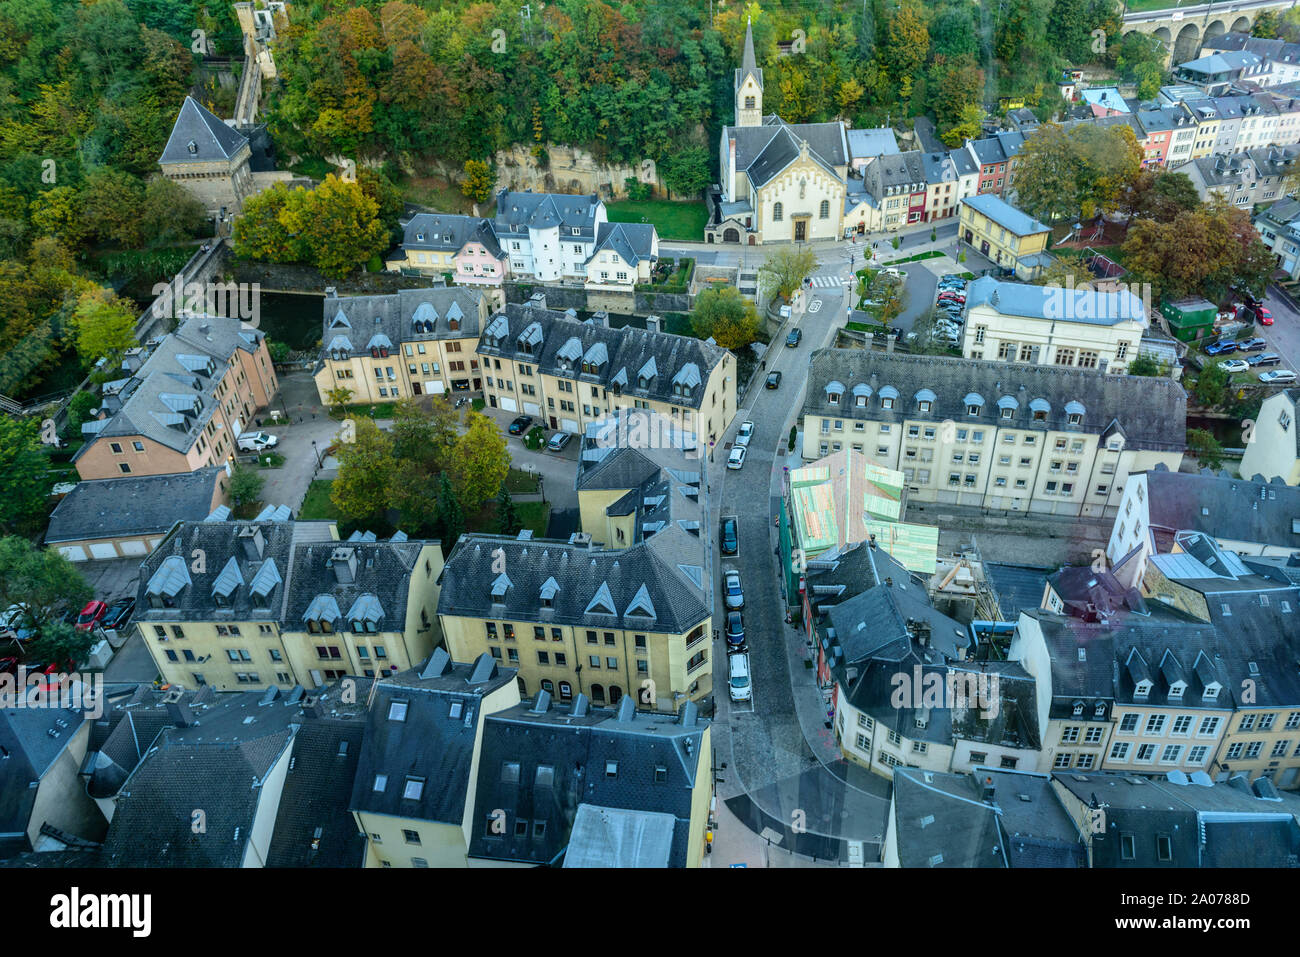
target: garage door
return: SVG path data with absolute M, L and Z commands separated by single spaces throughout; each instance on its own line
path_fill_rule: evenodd
M 116 547 L 110 543 L 93 543 L 89 546 L 91 559 L 110 559 L 118 557 L 118 553 Z
M 574 433 L 578 433 L 578 424 L 576 420 L 568 419 L 561 419 L 561 426 L 562 430 Z
M 70 561 L 79 562 L 87 560 L 86 553 L 82 546 L 75 545 L 73 546 L 62 546 L 58 549 L 64 557 Z
M 499 407 L 504 411 L 511 412 L 513 413 L 518 411 L 518 406 L 516 400 L 512 398 L 502 396 L 499 399 Z
M 126 556 L 143 556 L 147 554 L 149 550 L 144 540 L 125 540 L 118 543 L 121 553 Z
M 540 404 L 525 402 L 523 406 L 525 415 L 540 416 L 541 414 L 541 409 Z
M 426 394 L 435 395 L 442 394 L 446 391 L 444 383 L 440 380 L 433 380 L 424 382 L 424 387 Z

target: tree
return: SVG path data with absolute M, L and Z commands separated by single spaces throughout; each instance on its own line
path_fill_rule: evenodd
M 1205 467 L 1215 470 L 1219 469 L 1222 463 L 1224 449 L 1221 445 L 1209 431 L 1201 429 L 1188 429 L 1186 434 L 1188 449 L 1198 460 Z
M 523 523 L 519 516 L 508 490 L 503 486 L 499 497 L 498 510 L 498 532 L 503 535 L 514 536 L 523 528 Z
M 73 315 L 77 351 L 84 367 L 88 369 L 101 358 L 107 358 L 110 368 L 117 369 L 124 352 L 139 344 L 135 334 L 136 316 L 110 291 L 98 289 L 81 294 Z
M 100 640 L 89 630 L 79 630 L 72 624 L 60 621 L 41 623 L 38 636 L 27 643 L 26 652 L 29 660 L 56 664 L 62 669 L 74 670 L 85 662 L 91 649 Z
M 0 413 L 0 530 L 11 531 L 27 529 L 44 515 L 49 483 L 46 477 L 49 461 L 39 440 L 39 423 L 34 420 L 21 421 Z
M 1150 100 L 1156 97 L 1164 81 L 1164 72 L 1158 64 L 1145 62 L 1136 65 L 1133 70 L 1137 85 L 1138 97 L 1142 100 Z
M 242 214 L 235 220 L 232 236 L 233 251 L 237 257 L 278 263 L 294 261 L 298 256 L 297 246 L 280 216 L 288 204 L 290 191 L 282 182 L 245 200 Z
M 759 273 L 766 273 L 776 292 L 787 303 L 795 291 L 800 288 L 805 278 L 811 275 L 819 263 L 813 250 L 807 247 L 781 246 L 774 250 L 759 269 Z
M 441 541 L 444 555 L 449 554 L 465 528 L 465 523 L 463 510 L 447 474 L 440 475 L 437 502 L 437 534 Z
M 81 204 L 79 191 L 71 186 L 56 186 L 38 194 L 31 202 L 29 212 L 31 225 L 34 230 L 44 235 L 51 236 L 67 244 L 77 243 L 82 235 L 84 225 L 80 214 Z
M 659 171 L 665 185 L 672 192 L 680 196 L 696 196 L 710 185 L 711 179 L 709 170 L 710 156 L 708 151 L 703 147 L 694 146 L 669 153 L 659 165 Z
M 1127 373 L 1134 376 L 1155 377 L 1162 377 L 1168 373 L 1168 368 L 1149 353 L 1141 353 L 1130 362 Z
M 378 218 L 378 205 L 356 182 L 346 182 L 330 174 L 322 184 L 312 191 L 294 190 L 279 217 L 300 250 L 311 250 L 311 260 L 326 277 L 342 278 L 375 255 L 388 248 L 388 232 Z
M 743 348 L 756 340 L 761 326 L 760 319 L 753 304 L 740 295 L 737 289 L 731 286 L 723 286 L 705 290 L 698 295 L 691 317 L 693 333 L 700 339 L 712 338 L 722 348 L 734 351 Z
M 52 548 L 38 548 L 25 538 L 10 536 L 0 539 L 0 607 L 7 609 L 15 605 L 23 609 L 26 626 L 34 630 L 43 627 L 47 621 L 69 610 L 80 610 L 92 595 L 90 587 L 72 562 Z
M 1192 396 L 1200 407 L 1211 408 L 1222 404 L 1226 398 L 1230 377 L 1219 365 L 1215 364 L 1206 367 L 1197 377 L 1191 388 Z
M 624 187 L 629 200 L 638 201 L 643 201 L 649 199 L 652 194 L 652 188 L 650 184 L 642 182 L 634 176 L 624 178 Z
M 1278 35 L 1280 20 L 1276 10 L 1264 10 L 1259 13 L 1250 31 L 1252 37 L 1264 39 L 1276 39 Z
M 397 467 L 390 436 L 379 429 L 371 418 L 356 418 L 353 440 L 340 445 L 337 455 L 339 463 L 338 474 L 331 488 L 331 500 L 345 517 L 358 521 L 378 517 L 389 505 Z
M 354 394 L 353 390 L 345 386 L 338 386 L 328 390 L 326 396 L 328 401 L 331 406 L 346 406 L 351 400 Z
M 458 501 L 467 509 L 473 510 L 498 494 L 508 473 L 511 459 L 504 436 L 495 424 L 481 413 L 470 411 L 466 418 L 467 430 L 456 440 L 452 456 L 454 476 Z
M 1066 131 L 1057 124 L 1047 123 L 1027 140 L 1020 154 L 1015 182 L 1018 204 L 1023 210 L 1049 223 L 1065 219 L 1088 218 L 1115 208 L 1124 196 L 1124 190 L 1140 175 L 1143 152 L 1129 126 L 1102 127 L 1082 125 Z
M 207 211 L 203 204 L 178 183 L 160 176 L 154 176 L 145 188 L 141 209 L 141 231 L 150 241 L 162 244 L 191 238 L 199 234 L 208 219 Z
M 239 517 L 251 517 L 255 506 L 261 502 L 261 496 L 265 480 L 256 469 L 242 464 L 237 464 L 232 467 L 228 492 L 230 499 L 235 506 L 234 510 Z
M 939 318 L 938 309 L 932 308 L 916 318 L 913 327 L 913 335 L 910 346 L 912 353 L 927 355 L 945 355 L 949 353 L 950 344 L 937 336 L 937 323 Z
M 72 397 L 68 404 L 67 413 L 67 436 L 74 439 L 78 438 L 82 435 L 81 426 L 90 419 L 91 411 L 98 408 L 100 403 L 99 397 L 92 392 L 81 391 Z
M 364 194 L 376 203 L 378 210 L 378 218 L 386 230 L 396 229 L 405 207 L 403 194 L 400 188 L 381 172 L 367 168 L 362 168 L 357 171 L 357 182 Z
M 139 246 L 145 237 L 142 220 L 143 190 L 138 179 L 125 172 L 109 168 L 103 168 L 91 174 L 81 192 L 80 201 L 83 226 L 87 234 L 102 242 L 112 242 L 124 247 Z
M 464 163 L 464 177 L 461 183 L 461 192 L 473 201 L 482 203 L 491 200 L 495 183 L 495 175 L 488 163 L 483 161 L 470 159 Z

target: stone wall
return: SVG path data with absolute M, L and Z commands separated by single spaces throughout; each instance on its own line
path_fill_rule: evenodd
M 658 178 L 654 162 L 647 159 L 636 165 L 603 164 L 597 161 L 592 154 L 579 148 L 557 145 L 547 145 L 548 164 L 543 168 L 527 146 L 517 145 L 497 152 L 493 160 L 497 176 L 496 189 L 523 190 L 578 194 L 598 193 L 605 200 L 626 198 L 625 179 L 631 177 L 651 185 L 656 196 L 667 196 L 666 188 Z
M 584 288 L 575 286 L 556 286 L 539 283 L 511 282 L 504 283 L 507 303 L 526 303 L 534 293 L 542 293 L 546 299 L 546 307 L 551 310 L 563 311 L 570 308 L 577 310 L 588 310 L 587 294 Z
M 686 293 L 649 293 L 636 291 L 634 312 L 648 314 L 660 314 L 668 312 L 685 313 L 691 311 L 692 297 Z

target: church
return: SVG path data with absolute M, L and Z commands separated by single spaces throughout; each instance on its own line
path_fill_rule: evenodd
M 840 122 L 789 124 L 774 114 L 763 116 L 763 71 L 757 67 L 751 25 L 747 25 L 741 67 L 735 71 L 735 125 L 722 128 L 719 154 L 721 186 L 712 221 L 706 228 L 707 242 L 755 245 L 776 242 L 834 240 L 870 227 L 872 199 L 864 190 L 862 178 L 849 176 L 854 163 L 846 124 Z

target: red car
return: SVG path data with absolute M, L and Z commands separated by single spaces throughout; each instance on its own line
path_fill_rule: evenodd
M 1262 325 L 1269 326 L 1273 325 L 1273 318 L 1270 311 L 1266 308 L 1261 306 L 1255 309 L 1255 314 L 1257 319 Z
M 77 630 L 89 631 L 99 623 L 105 616 L 108 610 L 107 604 L 99 600 L 91 600 L 82 610 L 76 621 L 75 626 Z

